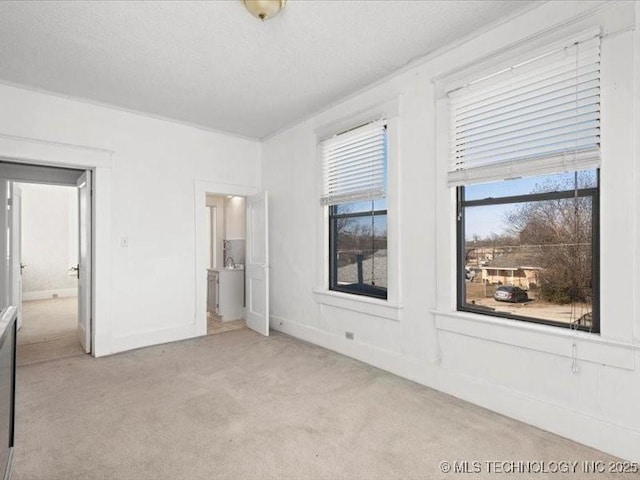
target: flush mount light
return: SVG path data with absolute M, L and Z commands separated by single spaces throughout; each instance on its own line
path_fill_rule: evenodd
M 287 0 L 243 0 L 245 6 L 252 15 L 264 21 L 277 15 L 284 7 Z

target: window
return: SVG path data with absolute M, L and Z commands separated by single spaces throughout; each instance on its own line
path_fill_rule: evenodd
M 460 310 L 568 327 L 595 332 L 599 332 L 598 299 L 598 170 L 584 171 L 526 178 L 513 181 L 458 187 L 458 309 Z
M 590 35 L 580 41 L 570 43 L 449 92 L 452 127 L 451 162 L 448 177 L 449 185 L 457 189 L 457 306 L 459 310 L 599 332 L 599 249 L 600 85 L 600 44 L 598 35 Z
M 324 188 L 321 203 L 329 208 L 329 290 L 387 299 L 387 210 L 386 189 L 387 131 L 385 121 L 376 121 L 343 133 L 321 142 Z
M 345 203 L 331 206 L 329 218 L 330 252 L 330 289 L 350 293 L 372 296 L 387 299 L 387 221 L 386 198 L 376 201 Z

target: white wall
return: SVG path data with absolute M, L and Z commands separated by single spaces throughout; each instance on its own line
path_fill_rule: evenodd
M 217 255 L 217 267 L 224 266 L 223 240 L 230 240 L 245 239 L 246 235 L 245 208 L 245 198 L 241 196 L 221 196 L 208 194 L 206 197 L 206 205 L 217 206 L 217 229 L 216 233 L 217 241 L 216 247 Z
M 8 86 L 0 86 L 0 156 L 64 165 L 96 166 L 95 179 L 96 236 L 94 249 L 96 294 L 94 298 L 95 354 L 101 355 L 152 344 L 188 338 L 206 332 L 206 299 L 196 292 L 205 289 L 206 271 L 196 264 L 196 241 L 203 257 L 205 244 L 196 239 L 196 219 L 204 225 L 204 212 L 196 212 L 197 186 L 203 182 L 240 188 L 260 185 L 260 144 L 254 141 L 61 97 Z M 128 248 L 120 247 L 122 237 L 128 237 Z M 200 201 L 203 210 L 205 198 Z
M 224 198 L 225 212 L 225 239 L 245 239 L 246 235 L 245 208 L 245 197 L 235 196 L 231 198 Z
M 640 34 L 632 29 L 640 7 L 632 3 L 550 2 L 454 46 L 266 140 L 263 145 L 263 187 L 270 192 L 271 300 L 271 327 L 343 353 L 440 390 L 627 459 L 640 460 L 640 337 L 638 270 L 640 259 L 640 189 L 639 166 L 640 158 Z M 601 196 L 601 335 L 572 333 L 564 329 L 456 312 L 454 283 L 455 207 L 451 190 L 445 185 L 448 160 L 447 116 L 443 106 L 442 84 L 459 74 L 517 51 L 526 56 L 532 45 L 542 45 L 594 27 L 602 27 L 607 36 L 602 40 L 602 144 L 603 158 Z M 394 236 L 389 233 L 389 254 L 400 264 L 395 304 L 383 308 L 375 302 L 348 301 L 338 295 L 326 294 L 324 219 L 318 193 L 317 133 L 387 103 L 398 103 L 395 155 L 398 161 L 389 167 L 394 173 L 395 207 L 388 210 L 400 227 Z M 577 346 L 579 373 L 571 373 L 572 344 Z M 345 331 L 354 332 L 355 340 L 345 340 Z
M 225 238 L 225 206 L 224 197 L 212 195 L 206 195 L 206 205 L 216 207 L 216 262 L 215 267 L 222 267 L 224 258 L 223 241 Z
M 69 267 L 78 264 L 78 195 L 76 187 L 32 184 L 17 184 L 22 193 L 22 262 L 26 267 L 23 272 L 23 300 L 51 298 L 53 294 L 60 296 L 76 295 L 77 291 L 77 277 L 69 275 Z

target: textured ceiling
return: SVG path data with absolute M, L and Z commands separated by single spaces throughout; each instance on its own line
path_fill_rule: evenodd
M 90 1 L 0 2 L 0 81 L 24 85 L 148 113 L 254 138 L 262 138 L 391 73 L 410 61 L 528 6 L 532 2 L 516 1 L 329 1 L 289 0 L 285 10 L 272 20 L 262 23 L 250 15 L 239 0 L 205 2 L 180 1 L 108 2 Z

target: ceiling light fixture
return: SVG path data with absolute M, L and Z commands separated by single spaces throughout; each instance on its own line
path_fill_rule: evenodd
M 284 7 L 287 0 L 243 0 L 243 2 L 248 11 L 254 16 L 264 21 L 277 15 Z

